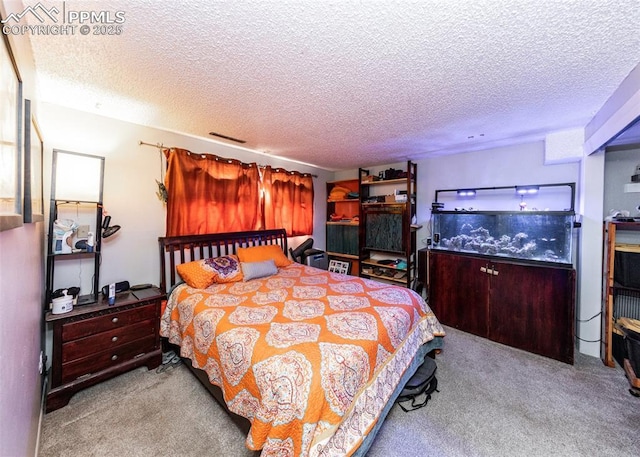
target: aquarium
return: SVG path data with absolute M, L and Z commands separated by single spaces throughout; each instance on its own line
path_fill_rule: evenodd
M 564 264 L 572 264 L 572 231 L 574 220 L 574 211 L 432 211 L 432 249 L 485 255 L 532 261 L 549 262 Z

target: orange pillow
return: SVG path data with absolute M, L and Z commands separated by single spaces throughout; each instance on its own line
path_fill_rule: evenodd
M 287 266 L 293 263 L 283 252 L 281 247 L 278 245 L 265 245 L 261 246 L 257 246 L 245 248 L 237 248 L 237 255 L 240 261 L 241 262 L 259 262 L 267 260 L 273 260 L 277 267 L 282 267 Z
M 237 255 L 227 255 L 218 257 L 199 260 L 178 265 L 177 270 L 182 279 L 190 286 L 196 288 L 203 289 L 208 287 L 214 283 L 223 283 L 241 281 L 243 278 L 242 270 Z

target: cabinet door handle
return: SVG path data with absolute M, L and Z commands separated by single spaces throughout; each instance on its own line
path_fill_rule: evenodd
M 119 320 L 118 317 L 114 317 L 113 319 L 112 317 L 112 323 L 116 324 L 118 321 Z
M 118 337 L 117 336 L 113 336 L 111 339 L 112 342 L 116 342 L 118 339 Z
M 112 355 L 111 359 L 112 361 L 116 361 L 118 358 L 118 356 L 114 354 L 115 355 Z

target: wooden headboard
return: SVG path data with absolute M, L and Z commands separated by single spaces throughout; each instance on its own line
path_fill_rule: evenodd
M 286 233 L 284 229 L 267 230 L 179 236 L 158 238 L 160 255 L 160 289 L 166 293 L 180 280 L 175 267 L 182 263 L 224 255 L 235 254 L 238 247 L 247 247 L 263 245 L 279 245 L 285 254 L 288 254 Z

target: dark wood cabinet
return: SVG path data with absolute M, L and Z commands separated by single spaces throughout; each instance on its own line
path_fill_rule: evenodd
M 484 266 L 486 262 L 472 257 L 465 257 L 443 254 L 431 251 L 429 255 L 429 304 L 438 318 L 442 323 L 486 338 L 488 334 L 488 302 L 489 298 L 488 289 L 488 278 L 486 274 L 480 274 L 480 268 Z
M 574 353 L 574 333 L 575 269 L 544 266 L 522 265 L 498 262 L 491 267 L 499 274 L 490 278 L 490 289 L 489 338 L 501 343 L 568 363 L 573 363 Z
M 47 396 L 46 412 L 66 406 L 73 395 L 78 391 L 135 368 L 146 365 L 148 369 L 154 369 L 161 363 L 162 355 L 159 333 L 161 303 L 165 296 L 159 289 L 153 288 L 145 299 L 138 299 L 133 292 L 124 292 L 117 295 L 115 306 L 111 306 L 100 296 L 96 304 L 80 306 L 65 314 L 57 314 L 47 313 L 45 319 L 53 328 L 53 348 L 50 386 Z
M 574 334 L 575 272 L 572 268 L 529 264 L 434 251 L 429 252 L 429 304 L 442 323 L 504 344 L 568 363 L 574 363 Z

